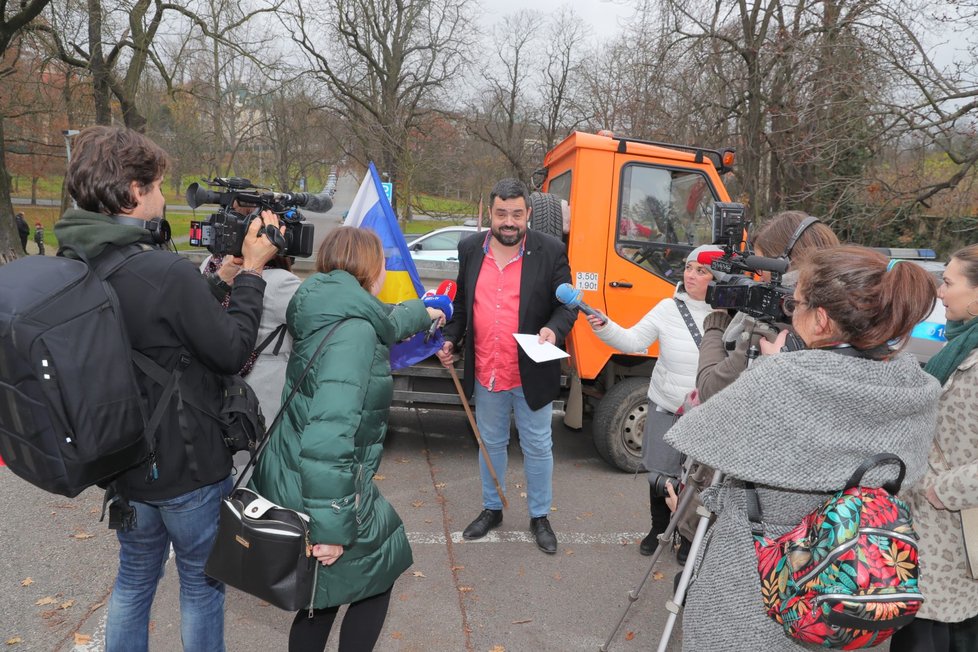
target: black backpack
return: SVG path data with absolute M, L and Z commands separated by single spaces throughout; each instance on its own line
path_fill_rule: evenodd
M 117 475 L 151 458 L 154 450 L 154 434 L 180 376 L 176 371 L 168 377 L 162 398 L 150 417 L 135 377 L 133 356 L 115 292 L 105 280 L 130 258 L 146 250 L 135 246 L 122 249 L 111 248 L 89 264 L 79 251 L 80 261 L 63 257 L 26 256 L 0 267 L 0 411 L 0 456 L 15 474 L 46 491 L 72 497 L 94 484 L 105 485 Z

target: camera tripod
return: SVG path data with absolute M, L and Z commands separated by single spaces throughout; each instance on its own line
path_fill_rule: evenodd
M 710 522 L 712 514 L 703 505 L 697 506 L 695 501 L 697 490 L 705 487 L 711 469 L 696 462 L 692 462 L 683 488 L 678 497 L 678 504 L 664 532 L 658 536 L 659 543 L 653 555 L 648 568 L 640 583 L 628 593 L 628 602 L 604 644 L 599 647 L 599 652 L 608 652 L 612 643 L 627 615 L 632 604 L 637 601 L 642 589 L 653 572 L 656 563 L 663 552 L 671 542 L 674 533 L 689 511 L 694 509 L 699 518 L 686 563 L 683 569 L 672 599 L 666 603 L 666 609 L 670 612 L 659 642 L 658 652 L 666 651 L 677 618 L 682 608 L 698 551 Z M 716 470 L 708 486 L 716 485 L 722 482 L 724 474 Z

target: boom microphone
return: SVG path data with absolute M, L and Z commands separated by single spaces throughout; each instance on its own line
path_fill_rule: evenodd
M 326 213 L 332 208 L 333 204 L 332 197 L 328 194 L 324 193 L 320 194 L 312 194 L 304 192 L 296 193 L 276 193 L 277 198 L 285 204 L 293 204 L 315 213 Z
M 556 289 L 555 294 L 557 300 L 571 308 L 576 308 L 587 315 L 596 317 L 601 320 L 601 325 L 605 325 L 607 320 L 602 313 L 592 308 L 582 301 L 582 291 L 574 288 L 570 283 L 563 283 Z

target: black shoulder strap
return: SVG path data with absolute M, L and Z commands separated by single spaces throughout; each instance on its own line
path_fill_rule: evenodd
M 344 319 L 333 325 L 319 344 L 301 373 L 296 380 L 288 396 L 283 403 L 270 425 L 266 430 L 268 434 L 262 438 L 262 442 L 258 449 L 238 475 L 238 479 L 232 489 L 231 493 L 238 489 L 244 478 L 249 477 L 249 470 L 253 468 L 267 446 L 275 429 L 281 420 L 288 406 L 298 392 L 302 382 L 318 358 L 326 344 L 338 328 L 349 319 Z
M 756 536 L 764 536 L 764 528 L 762 512 L 759 497 L 754 484 L 750 482 L 745 482 L 746 508 L 748 519 L 751 525 L 752 534 Z
M 901 489 L 906 470 L 904 462 L 897 455 L 889 453 L 879 453 L 864 461 L 856 470 L 850 478 L 846 485 L 845 489 L 850 489 L 860 485 L 863 475 L 868 471 L 882 464 L 889 463 L 896 463 L 899 467 L 899 473 L 896 479 L 883 485 L 883 488 L 891 494 L 898 494 Z
M 675 297 L 674 300 L 681 315 L 698 349 L 701 344 L 702 337 L 701 333 L 684 301 Z
M 271 343 L 278 336 L 278 340 L 274 349 L 273 350 L 273 355 L 278 355 L 282 347 L 287 329 L 287 324 L 283 323 L 273 330 L 258 346 L 254 351 L 257 354 L 261 354 Z

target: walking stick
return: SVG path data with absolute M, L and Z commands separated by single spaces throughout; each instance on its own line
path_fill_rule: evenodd
M 455 368 L 453 364 L 448 366 L 450 373 L 455 385 L 458 394 L 473 430 L 475 438 L 480 449 L 482 456 L 499 495 L 504 508 L 508 508 L 508 502 L 496 476 L 495 472 L 487 451 L 482 441 L 480 433 L 473 414 L 466 398 Z

